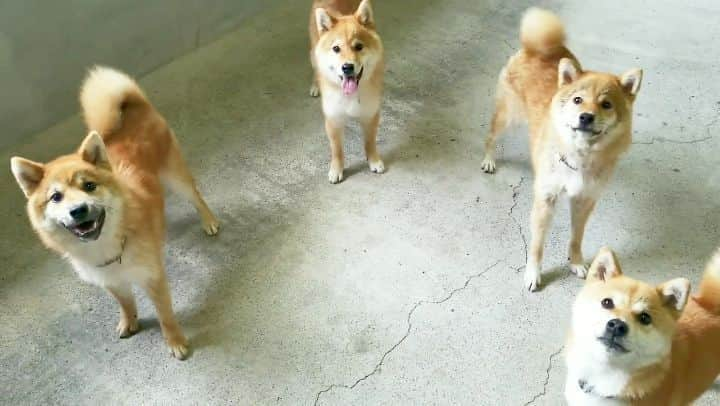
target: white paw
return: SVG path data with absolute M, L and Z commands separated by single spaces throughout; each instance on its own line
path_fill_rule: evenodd
M 203 228 L 205 232 L 208 236 L 213 236 L 217 235 L 219 231 L 220 225 L 218 220 L 214 218 L 211 219 L 203 222 Z
M 541 282 L 541 275 L 539 267 L 534 265 L 528 264 L 525 271 L 524 278 L 524 287 L 529 291 L 533 292 L 538 290 L 540 286 Z
M 124 319 L 126 318 L 121 318 L 116 328 L 116 330 L 120 338 L 126 338 L 130 337 L 139 331 L 139 325 L 137 319 L 130 320 Z
M 320 90 L 317 84 L 313 83 L 310 88 L 309 93 L 311 97 L 316 97 L 320 96 Z
M 494 173 L 496 169 L 496 165 L 495 160 L 491 157 L 486 155 L 484 159 L 481 164 L 481 169 L 486 173 L 490 174 Z
M 168 345 L 171 355 L 175 358 L 179 360 L 186 360 L 190 352 L 187 342 L 183 340 L 182 342 L 174 343 L 169 343 Z
M 373 162 L 369 162 L 369 167 L 372 172 L 380 174 L 385 172 L 385 168 L 384 164 L 382 160 L 379 159 Z
M 338 170 L 334 168 L 331 168 L 328 174 L 328 178 L 330 183 L 332 184 L 336 184 L 342 181 L 343 179 L 343 171 L 342 169 Z
M 570 264 L 570 271 L 575 274 L 578 278 L 585 279 L 587 274 L 587 267 L 583 264 Z

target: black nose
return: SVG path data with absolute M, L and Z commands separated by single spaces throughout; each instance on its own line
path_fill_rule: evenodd
M 594 121 L 594 115 L 590 113 L 581 113 L 579 117 L 579 121 L 582 127 L 583 126 L 587 126 L 593 123 Z
M 352 75 L 354 72 L 354 64 L 350 63 L 346 63 L 342 65 L 342 72 L 346 75 Z
M 627 324 L 623 321 L 619 319 L 613 319 L 607 322 L 606 329 L 606 333 L 615 337 L 622 337 L 628 334 L 629 329 Z
M 87 215 L 89 211 L 89 207 L 85 204 L 81 204 L 72 208 L 69 213 L 72 218 L 77 221 L 84 219 Z

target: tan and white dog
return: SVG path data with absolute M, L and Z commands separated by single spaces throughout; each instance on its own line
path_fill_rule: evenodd
M 344 129 L 349 120 L 354 120 L 360 123 L 363 132 L 366 155 L 371 172 L 380 173 L 385 172 L 385 166 L 377 150 L 376 141 L 380 117 L 380 108 L 382 99 L 384 68 L 383 46 L 379 36 L 375 29 L 375 22 L 370 0 L 314 0 L 309 25 L 311 44 L 310 56 L 315 76 L 310 92 L 312 96 L 322 95 L 322 107 L 325 118 L 325 127 L 331 149 L 331 160 L 328 178 L 331 183 L 337 183 L 343 180 L 344 163 L 343 142 Z
M 525 119 L 529 126 L 531 156 L 535 175 L 534 188 L 534 201 L 531 216 L 531 238 L 524 281 L 525 287 L 533 292 L 541 284 L 541 264 L 545 239 L 552 219 L 557 198 L 564 193 L 570 197 L 572 225 L 569 253 L 571 271 L 584 278 L 586 271 L 581 249 L 585 226 L 598 198 L 608 182 L 620 156 L 631 145 L 632 107 L 641 84 L 642 70 L 633 69 L 620 76 L 581 70 L 578 61 L 564 45 L 565 36 L 563 26 L 558 17 L 546 10 L 530 9 L 524 16 L 521 26 L 522 49 L 512 56 L 500 74 L 496 97 L 496 107 L 486 145 L 482 169 L 487 173 L 494 173 L 496 166 L 494 158 L 497 138 L 510 124 Z
M 132 285 L 138 285 L 146 291 L 156 307 L 162 331 L 173 356 L 183 360 L 188 354 L 188 343 L 174 315 L 169 288 L 163 264 L 165 231 L 163 183 L 193 203 L 200 215 L 205 232 L 210 235 L 217 234 L 219 223 L 197 191 L 193 178 L 182 157 L 177 140 L 163 118 L 153 107 L 136 83 L 123 73 L 107 68 L 98 67 L 91 70 L 82 87 L 80 98 L 89 133 L 76 153 L 60 157 L 44 164 L 17 157 L 11 159 L 12 172 L 27 198 L 27 212 L 33 228 L 46 246 L 68 258 L 81 279 L 104 288 L 117 300 L 121 308 L 121 315 L 117 330 L 121 338 L 129 337 L 139 330 L 136 306 L 132 290 Z
M 688 406 L 711 386 L 720 373 L 720 250 L 708 265 L 697 296 L 690 298 L 690 282 L 683 278 L 675 279 L 655 287 L 624 275 L 614 253 L 606 248 L 601 250 L 590 268 L 586 284 L 578 296 L 573 307 L 570 336 L 566 348 L 567 375 L 565 393 L 570 406 L 610 405 L 659 406 Z

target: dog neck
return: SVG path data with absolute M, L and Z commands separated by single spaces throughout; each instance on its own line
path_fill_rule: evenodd
M 101 268 L 106 267 L 115 263 L 122 264 L 122 255 L 124 252 L 125 247 L 127 239 L 124 235 L 121 239 L 120 246 L 120 250 L 118 254 L 112 258 L 111 258 L 100 264 L 96 265 L 97 268 Z

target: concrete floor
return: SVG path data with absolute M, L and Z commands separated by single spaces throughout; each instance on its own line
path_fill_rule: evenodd
M 564 260 L 569 218 L 563 204 L 547 246 L 545 289 L 532 295 L 521 288 L 532 180 L 524 128 L 504 137 L 499 172 L 491 177 L 479 171 L 496 74 L 518 44 L 516 30 L 520 14 L 531 2 L 444 0 L 382 0 L 375 6 L 389 58 L 380 147 L 390 171 L 380 176 L 367 172 L 356 129 L 347 135 L 348 179 L 338 186 L 326 183 L 328 155 L 319 102 L 306 96 L 310 78 L 306 40 L 307 4 L 298 1 L 251 19 L 242 29 L 143 78 L 142 85 L 176 130 L 209 203 L 221 217 L 224 229 L 216 240 L 204 237 L 190 205 L 170 200 L 167 263 L 177 312 L 195 351 L 187 362 L 173 361 L 165 350 L 152 307 L 144 296 L 139 300 L 143 331 L 129 340 L 119 340 L 114 332 L 118 309 L 106 293 L 78 281 L 67 263 L 40 247 L 25 218 L 24 201 L 7 170 L 0 173 L 0 185 L 6 194 L 0 212 L 6 222 L 0 231 L 0 319 L 0 397 L 5 404 L 266 404 L 381 405 L 388 404 L 559 405 L 565 371 L 561 355 L 571 303 L 582 282 L 567 273 Z M 684 275 L 697 283 L 705 260 L 720 240 L 720 154 L 716 132 L 720 127 L 720 47 L 720 5 L 714 0 L 696 1 L 680 8 L 671 0 L 543 2 L 567 21 L 571 46 L 586 67 L 619 72 L 636 65 L 644 68 L 646 75 L 636 108 L 635 142 L 590 222 L 584 249 L 588 259 L 605 243 L 617 249 L 628 274 L 654 282 Z M 14 153 L 42 161 L 75 148 L 85 134 L 76 116 L 0 153 L 3 163 Z M 718 404 L 720 386 L 714 387 L 698 405 Z

